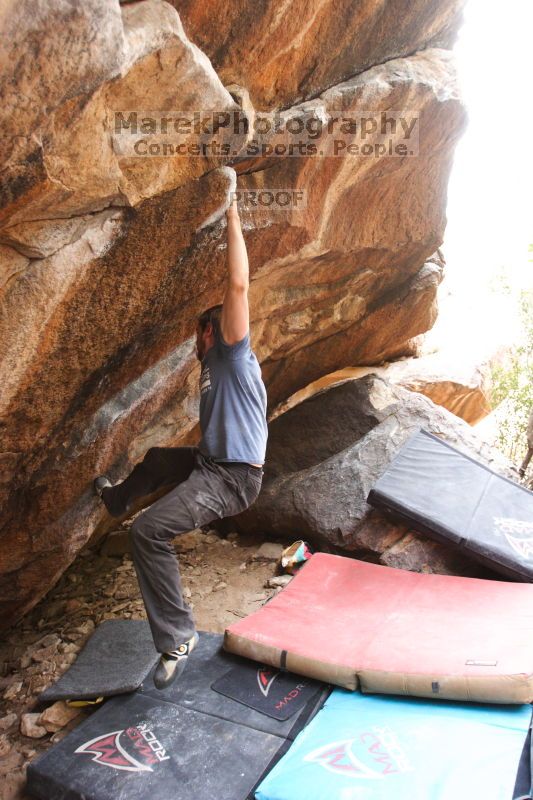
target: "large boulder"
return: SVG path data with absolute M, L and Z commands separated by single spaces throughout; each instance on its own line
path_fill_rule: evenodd
M 0 430 L 0 500 L 3 511 L 0 539 L 0 626 L 14 622 L 50 588 L 86 542 L 108 524 L 91 486 L 94 476 L 103 472 L 120 481 L 150 447 L 198 442 L 199 365 L 194 352 L 195 317 L 204 308 L 223 299 L 226 274 L 226 229 L 223 213 L 238 176 L 239 189 L 293 189 L 306 194 L 305 209 L 248 209 L 242 216 L 250 263 L 251 340 L 262 366 L 271 408 L 322 375 L 352 363 L 371 365 L 411 353 L 413 338 L 430 328 L 436 317 L 436 292 L 444 269 L 437 251 L 445 228 L 446 189 L 454 148 L 467 120 L 457 87 L 451 47 L 462 3 L 452 0 L 385 7 L 369 1 L 355 13 L 348 2 L 341 16 L 328 5 L 261 5 L 246 0 L 225 6 L 229 14 L 253 21 L 242 29 L 242 49 L 252 61 L 237 58 L 227 15 L 204 13 L 197 3 L 170 4 L 161 0 L 125 3 L 91 0 L 82 4 L 6 0 L 1 11 L 5 34 L 2 40 L 2 189 L 0 193 Z M 114 137 L 114 112 L 168 113 L 173 110 L 237 112 L 251 119 L 263 108 L 280 110 L 286 121 L 310 118 L 326 122 L 364 110 L 376 115 L 395 112 L 419 119 L 419 147 L 415 157 L 249 157 L 244 132 L 235 137 L 231 154 L 173 158 L 135 158 Z M 268 73 L 261 74 L 259 46 L 266 30 L 274 51 Z M 216 54 L 210 44 L 218 39 L 222 48 Z
M 373 373 L 362 378 L 347 381 L 321 390 L 270 422 L 264 478 L 260 496 L 249 509 L 225 521 L 223 525 L 242 532 L 264 532 L 291 540 L 302 538 L 324 547 L 397 566 L 463 574 L 479 574 L 480 568 L 441 544 L 431 543 L 371 508 L 366 501 L 369 491 L 407 438 L 420 428 L 426 429 L 508 477 L 517 477 L 516 469 L 502 456 L 477 437 L 469 425 L 422 395 L 391 384 Z

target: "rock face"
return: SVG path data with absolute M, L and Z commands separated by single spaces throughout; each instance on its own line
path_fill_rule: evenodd
M 460 11 L 464 4 L 461 0 L 435 2 L 394 0 L 385 7 L 374 0 L 352 1 L 293 0 L 286 4 L 270 0 L 258 4 L 240 0 L 171 0 L 182 19 L 187 33 L 207 54 L 224 83 L 234 81 L 247 86 L 254 104 L 261 109 L 284 108 L 300 100 L 315 96 L 324 89 L 392 58 L 404 57 L 427 47 L 451 47 L 460 22 Z
M 217 6 L 150 0 L 121 4 L 104 0 L 44 4 L 7 0 L 2 10 L 2 186 L 0 194 L 0 500 L 3 510 L 0 534 L 0 624 L 11 624 L 44 595 L 104 519 L 101 504 L 91 493 L 92 477 L 105 471 L 114 481 L 123 478 L 150 446 L 197 443 L 199 366 L 194 353 L 194 317 L 206 307 L 222 300 L 226 273 L 224 210 L 237 179 L 239 190 L 288 189 L 304 192 L 306 208 L 243 210 L 242 217 L 250 264 L 251 341 L 263 368 L 270 409 L 318 377 L 349 364 L 371 365 L 412 353 L 412 339 L 432 326 L 436 316 L 435 295 L 444 267 L 437 253 L 445 226 L 446 187 L 455 145 L 465 125 L 450 49 L 460 20 L 459 1 L 365 3 L 257 3 L 247 0 Z M 233 154 L 165 158 L 135 157 L 116 144 L 113 125 L 116 112 L 165 113 L 183 110 L 245 114 L 250 123 L 261 109 L 280 110 L 285 123 L 312 119 L 323 123 L 364 110 L 374 115 L 394 111 L 419 120 L 418 154 L 413 157 L 249 156 L 244 132 L 232 138 Z M 283 144 L 283 135 L 263 135 L 262 145 Z M 380 137 L 372 132 L 367 142 L 376 145 Z M 329 144 L 323 130 L 317 144 Z
M 322 547 L 327 546 L 388 565 L 473 575 L 480 574 L 480 568 L 440 544 L 429 542 L 374 510 L 366 502 L 369 491 L 408 437 L 422 427 L 489 465 L 500 473 L 516 479 L 516 471 L 475 435 L 467 424 L 422 395 L 390 384 L 373 373 L 360 379 L 347 381 L 321 390 L 270 423 L 264 479 L 260 496 L 250 508 L 231 519 L 231 529 L 241 531 L 267 531 L 291 540 L 306 539 Z

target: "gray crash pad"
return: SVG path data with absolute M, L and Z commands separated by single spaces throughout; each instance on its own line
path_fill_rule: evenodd
M 426 430 L 421 429 L 405 442 L 386 470 L 372 487 L 367 499 L 368 503 L 401 519 L 432 538 L 459 548 L 473 558 L 508 577 L 533 583 L 533 492 L 500 475 Z
M 149 671 L 159 659 L 159 654 L 155 649 L 149 625 L 146 620 L 115 619 L 103 621 L 96 629 L 78 655 L 76 660 L 56 683 L 47 688 L 38 697 L 39 702 L 46 703 L 63 699 L 92 699 L 98 697 L 106 697 L 135 690 Z

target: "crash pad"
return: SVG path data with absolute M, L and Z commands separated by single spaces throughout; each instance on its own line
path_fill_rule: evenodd
M 58 680 L 39 695 L 38 700 L 45 703 L 63 699 L 87 699 L 110 696 L 132 691 L 138 687 L 147 673 L 159 659 L 160 655 L 155 649 L 149 625 L 146 620 L 112 619 L 101 622 L 87 641 L 74 662 Z
M 279 670 L 268 665 L 260 665 L 246 659 L 246 668 L 242 665 L 235 666 L 211 684 L 211 688 L 221 694 L 238 701 L 248 707 L 279 720 L 284 720 L 288 719 L 306 704 L 307 700 L 316 692 L 316 682 L 288 672 Z
M 148 674 L 137 691 L 155 699 L 163 699 L 203 713 L 211 714 L 270 733 L 293 739 L 309 713 L 322 703 L 331 690 L 330 685 L 310 680 L 306 681 L 296 674 L 284 673 L 289 680 L 282 683 L 288 690 L 276 698 L 280 711 L 289 711 L 296 702 L 300 714 L 284 713 L 277 720 L 268 705 L 262 705 L 260 698 L 267 701 L 276 693 L 276 682 L 273 673 L 284 674 L 268 665 L 262 665 L 226 651 L 223 647 L 223 635 L 200 631 L 200 640 L 189 657 L 185 680 L 176 681 L 164 690 L 157 690 L 153 683 L 153 670 Z M 240 684 L 251 689 L 250 673 L 255 676 L 255 699 L 251 696 L 252 707 L 215 690 L 213 686 L 223 679 L 231 669 L 240 679 Z M 301 694 L 305 694 L 305 701 L 302 706 L 298 703 Z M 271 670 L 266 683 L 264 666 Z
M 530 702 L 533 697 L 533 585 L 404 571 L 331 554 L 315 553 L 288 585 L 259 610 L 229 626 L 225 632 L 224 646 L 228 651 L 306 676 L 348 688 L 371 692 L 485 702 L 518 703 Z
M 496 473 L 483 464 L 423 428 L 407 440 L 369 492 L 367 500 L 371 505 L 395 515 L 429 537 L 461 549 L 465 554 L 510 578 L 533 582 L 533 493 L 524 487 Z
M 531 735 L 531 726 L 524 744 L 519 764 L 512 800 L 532 800 L 533 789 L 531 764 L 532 758 Z
M 531 705 L 500 706 L 439 702 L 418 698 L 367 696 L 341 689 L 335 689 L 322 708 L 296 739 L 290 749 L 261 782 L 255 793 L 256 800 L 399 800 L 457 800 L 461 798 L 482 798 L 486 800 L 511 800 L 517 772 L 531 717 Z
M 136 691 L 110 698 L 62 740 L 30 763 L 27 770 L 27 792 L 32 796 L 46 800 L 51 798 L 75 800 L 141 800 L 170 797 L 176 800 L 237 800 L 253 797 L 253 789 L 289 747 L 293 739 L 324 702 L 332 687 L 321 686 L 303 709 L 290 720 L 279 721 L 249 708 L 212 690 L 209 685 L 212 679 L 243 660 L 222 650 L 222 635 L 200 632 L 200 641 L 193 651 L 180 679 L 162 691 L 155 689 L 149 675 Z

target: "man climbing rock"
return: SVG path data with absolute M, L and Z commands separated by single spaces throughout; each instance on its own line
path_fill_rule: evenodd
M 266 419 L 267 397 L 259 363 L 250 346 L 248 294 L 249 278 L 248 259 L 235 198 L 226 212 L 228 245 L 228 278 L 223 303 L 208 308 L 197 318 L 196 339 L 196 354 L 201 363 L 200 388 L 200 425 L 202 437 L 197 447 L 151 447 L 126 479 L 113 487 L 106 475 L 95 478 L 94 489 L 112 516 L 119 517 L 126 513 L 134 501 L 166 485 L 174 486 L 134 520 L 130 532 L 132 555 L 156 649 L 162 654 L 154 675 L 155 687 L 163 689 L 182 673 L 188 657 L 198 640 L 192 611 L 183 598 L 178 562 L 171 541 L 175 536 L 244 510 L 256 500 L 261 488 L 268 432 Z

